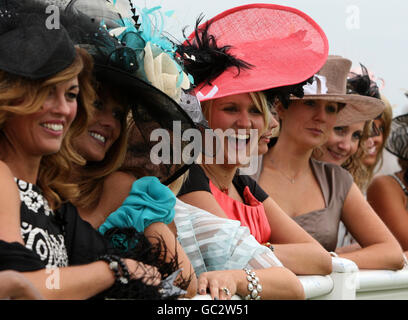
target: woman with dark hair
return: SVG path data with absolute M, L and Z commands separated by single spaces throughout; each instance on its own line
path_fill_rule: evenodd
M 398 157 L 398 162 L 401 167 L 401 171 L 396 172 L 390 175 L 383 175 L 375 177 L 373 181 L 369 186 L 367 192 L 367 199 L 379 216 L 398 240 L 407 257 L 408 249 L 408 239 L 406 235 L 408 204 L 407 200 L 408 192 L 407 188 L 408 182 L 408 142 L 407 137 L 408 119 L 408 115 L 402 115 L 393 119 L 389 137 L 385 143 L 385 147 L 389 152 Z
M 77 207 L 80 217 L 104 234 L 109 229 L 115 227 L 133 227 L 139 232 L 143 232 L 149 241 L 156 245 L 162 244 L 162 254 L 170 261 L 176 257 L 182 270 L 176 278 L 176 282 L 191 279 L 185 296 L 190 297 L 196 294 L 196 279 L 190 263 L 176 239 L 166 224 L 172 221 L 174 214 L 174 209 L 171 204 L 175 202 L 175 197 L 167 187 L 159 182 L 156 177 L 145 177 L 148 172 L 150 176 L 156 175 L 165 181 L 174 180 L 174 172 L 164 172 L 166 176 L 160 176 L 158 170 L 153 171 L 148 168 L 139 168 L 135 162 L 140 158 L 148 161 L 152 145 L 149 138 L 151 131 L 157 128 L 172 130 L 168 125 L 178 121 L 182 123 L 183 130 L 193 127 L 193 123 L 182 111 L 179 105 L 163 92 L 152 85 L 152 76 L 165 78 L 161 71 L 152 75 L 148 70 L 156 69 L 155 61 L 147 58 L 152 45 L 156 54 L 169 55 L 161 47 L 144 39 L 143 29 L 151 27 L 149 16 L 139 20 L 138 30 L 130 23 L 125 31 L 119 26 L 133 19 L 118 13 L 115 6 L 110 6 L 104 1 L 87 2 L 72 0 L 65 9 L 65 16 L 70 27 L 68 29 L 74 41 L 90 53 L 95 64 L 92 80 L 97 96 L 93 104 L 93 114 L 85 132 L 73 141 L 73 146 L 86 162 L 84 166 L 76 166 L 71 178 L 71 182 L 77 184 L 80 191 L 76 197 L 69 200 Z M 167 91 L 179 93 L 176 87 L 177 79 L 172 78 L 164 84 Z M 146 174 L 135 176 L 133 172 L 137 170 Z M 98 28 L 103 20 L 107 24 L 102 28 Z M 132 218 L 123 219 L 125 212 Z M 142 135 L 136 130 L 143 127 Z M 133 152 L 137 147 L 143 152 Z M 122 224 L 131 220 L 134 224 Z M 161 45 L 165 44 L 165 40 L 162 36 Z M 122 171 L 125 165 L 128 172 Z M 167 120 L 162 120 L 167 114 Z M 126 205 L 127 201 L 133 205 Z M 122 30 L 117 32 L 116 27 Z M 134 161 L 129 164 L 129 159 Z M 142 178 L 136 182 L 136 178 Z
M 375 134 L 371 135 L 364 144 L 364 153 L 361 160 L 365 171 L 364 176 L 364 184 L 362 190 L 366 191 L 369 185 L 372 181 L 374 176 L 381 168 L 383 164 L 383 151 L 385 146 L 385 142 L 390 134 L 392 119 L 392 107 L 390 103 L 387 98 L 383 95 L 381 95 L 381 99 L 385 105 L 385 108 L 383 112 L 380 116 L 373 120 L 373 126 Z

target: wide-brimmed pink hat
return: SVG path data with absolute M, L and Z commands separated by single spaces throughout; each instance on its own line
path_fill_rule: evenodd
M 251 67 L 236 69 L 233 64 L 224 70 L 216 78 L 196 83 L 195 93 L 200 101 L 214 99 L 236 94 L 261 91 L 273 88 L 301 83 L 311 77 L 321 69 L 327 59 L 329 46 L 326 35 L 317 23 L 306 14 L 294 8 L 271 4 L 251 4 L 232 8 L 214 17 L 207 22 L 200 25 L 188 38 L 187 42 L 200 45 L 200 31 L 204 30 L 216 41 L 217 47 L 228 46 L 225 55 L 245 63 Z M 193 56 L 188 58 L 194 60 Z

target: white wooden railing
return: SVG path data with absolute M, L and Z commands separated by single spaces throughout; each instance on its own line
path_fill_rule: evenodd
M 377 270 L 365 270 L 359 272 L 359 286 L 357 289 L 357 299 L 371 299 L 369 300 L 378 299 L 408 299 L 408 267 L 397 271 Z
M 329 300 L 361 300 L 365 299 L 369 300 L 376 299 L 404 299 L 408 300 L 408 268 L 407 266 L 402 269 L 397 271 L 379 270 L 359 270 L 355 263 L 347 259 L 336 257 L 332 257 L 333 267 L 333 271 L 330 275 L 324 276 L 298 276 L 304 288 L 306 299 Z M 192 300 L 211 300 L 210 295 L 197 295 Z M 240 296 L 233 296 L 232 300 L 240 300 Z

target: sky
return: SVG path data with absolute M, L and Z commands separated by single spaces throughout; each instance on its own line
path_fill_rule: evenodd
M 359 67 L 360 62 L 366 66 L 377 78 L 380 84 L 384 85 L 381 91 L 394 107 L 394 116 L 408 111 L 408 100 L 403 93 L 408 90 L 408 1 L 401 0 L 276 0 L 272 2 L 243 0 L 138 0 L 134 2 L 141 6 L 152 7 L 160 5 L 165 13 L 173 13 L 166 20 L 165 30 L 179 40 L 183 39 L 181 30 L 187 26 L 187 36 L 191 31 L 199 14 L 203 12 L 207 19 L 232 7 L 252 3 L 272 3 L 296 8 L 304 12 L 315 20 L 323 29 L 329 40 L 329 54 L 340 55 L 349 59 L 353 62 L 353 68 Z

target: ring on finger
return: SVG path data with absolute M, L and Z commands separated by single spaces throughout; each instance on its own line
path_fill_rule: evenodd
M 224 287 L 220 289 L 228 296 L 232 295 L 231 294 L 230 290 L 228 288 Z

